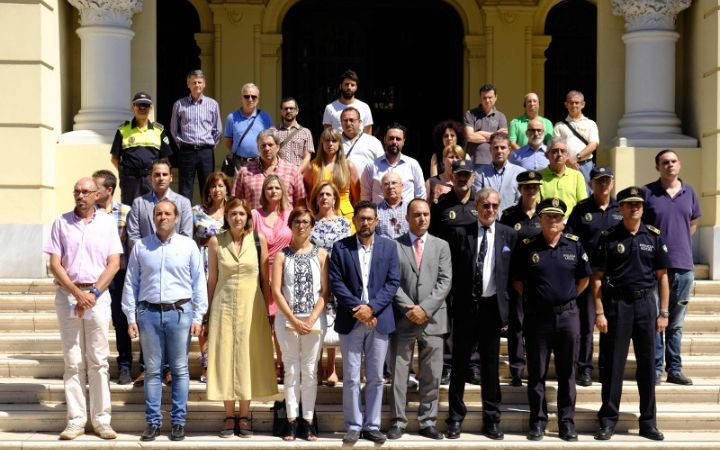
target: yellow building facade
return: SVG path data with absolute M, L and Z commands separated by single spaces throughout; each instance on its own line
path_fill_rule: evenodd
M 41 246 L 56 215 L 73 208 L 71 192 L 74 181 L 101 168 L 110 168 L 109 151 L 113 128 L 130 116 L 130 97 L 134 91 L 147 90 L 159 103 L 158 85 L 166 81 L 158 79 L 158 24 L 173 3 L 159 0 L 0 0 L 0 81 L 5 88 L 5 107 L 0 110 L 0 249 L 0 277 L 38 277 L 47 274 Z M 595 83 L 594 107 L 601 138 L 598 161 L 614 165 L 617 185 L 644 184 L 657 178 L 653 158 L 659 148 L 676 148 L 683 164 L 682 179 L 693 185 L 701 198 L 703 215 L 694 241 L 696 262 L 710 265 L 710 278 L 720 279 L 719 187 L 718 164 L 720 121 L 720 2 L 716 0 L 600 0 L 588 2 L 596 14 Z M 460 63 L 450 68 L 461 82 L 454 91 L 463 110 L 477 106 L 479 86 L 490 81 L 499 89 L 498 107 L 509 119 L 522 114 L 522 96 L 535 91 L 545 104 L 564 100 L 546 98 L 547 55 L 554 37 L 547 34 L 548 17 L 571 0 L 396 0 L 411 18 L 414 5 L 435 3 L 453 11 L 461 28 Z M 304 0 L 176 0 L 192 6 L 198 25 L 194 37 L 200 63 L 209 80 L 206 93 L 219 101 L 224 116 L 238 107 L 242 84 L 252 81 L 261 87 L 261 106 L 275 116 L 286 85 L 283 45 L 290 38 L 283 33 L 286 18 Z M 423 72 L 412 75 L 433 88 L 433 79 L 423 80 Z M 372 52 L 392 52 L 393 42 L 388 42 L 387 50 L 373 47 Z M 218 147 L 218 157 L 226 151 Z

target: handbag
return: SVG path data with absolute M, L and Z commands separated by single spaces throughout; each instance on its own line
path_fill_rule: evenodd
M 336 317 L 336 305 L 334 297 L 331 301 L 326 304 L 325 311 L 326 318 L 327 324 L 326 330 L 323 341 L 324 343 L 324 347 L 340 347 L 340 342 L 339 335 L 334 329 L 334 325 Z
M 226 175 L 230 177 L 235 177 L 235 166 L 233 156 L 232 154 L 228 154 L 223 161 L 221 167 L 221 171 Z

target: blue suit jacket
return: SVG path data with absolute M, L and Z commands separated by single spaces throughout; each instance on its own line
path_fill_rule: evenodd
M 334 329 L 340 334 L 348 334 L 354 327 L 358 320 L 353 317 L 353 308 L 362 304 L 362 282 L 357 240 L 356 236 L 352 235 L 336 242 L 332 248 L 329 275 L 331 289 L 338 302 L 338 306 Z M 392 305 L 394 296 L 400 284 L 399 261 L 395 242 L 382 237 L 375 234 L 368 288 L 369 300 L 369 305 L 374 311 L 373 315 L 377 318 L 376 330 L 381 333 L 386 334 L 392 333 L 395 329 L 394 315 Z

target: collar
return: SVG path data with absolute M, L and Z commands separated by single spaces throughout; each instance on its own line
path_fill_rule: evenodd
M 402 199 L 401 200 L 397 205 L 396 207 L 393 207 L 385 200 L 382 201 L 382 206 L 383 204 L 386 208 L 384 209 L 395 210 L 401 207 L 403 204 L 404 203 Z
M 158 199 L 156 194 L 154 190 L 151 190 L 150 195 L 150 200 L 154 203 L 152 204 L 156 204 L 161 200 L 168 199 L 166 200 L 174 201 L 173 196 L 174 198 L 174 194 L 171 188 L 168 188 L 168 189 L 164 198 L 162 199 Z
M 251 113 L 250 115 L 246 115 L 240 107 L 237 111 L 238 113 L 244 117 L 249 118 L 247 119 L 251 118 L 259 113 L 259 108 L 255 108 Z
M 131 128 L 139 128 L 136 120 L 134 116 L 131 121 Z M 149 120 L 147 122 L 147 129 L 153 129 L 153 122 Z
M 428 234 L 427 232 L 423 235 L 422 236 L 418 236 L 409 231 L 408 232 L 408 236 L 409 234 L 411 244 L 415 244 L 413 243 L 418 239 L 419 239 L 424 243 L 422 244 L 426 243 Z
M 344 132 L 344 130 L 341 134 L 344 139 L 348 141 L 346 142 L 353 142 L 360 139 L 363 135 L 363 131 L 361 130 L 355 138 L 351 138 L 347 136 Z
M 192 96 L 193 95 L 188 95 L 188 98 L 191 103 L 194 104 L 196 103 L 201 104 L 203 103 L 205 97 L 204 94 L 201 93 L 201 94 L 196 102 Z
M 284 123 L 277 129 L 279 130 L 300 129 L 303 128 L 297 123 L 299 122 L 295 121 L 293 123 L 288 126 L 285 126 Z
M 496 220 L 488 227 L 488 231 L 490 234 L 494 234 L 495 230 L 495 225 L 497 221 Z M 478 230 L 479 230 L 483 229 L 484 225 L 483 226 L 479 220 L 477 222 L 478 226 Z
M 376 237 L 374 235 L 371 244 L 367 247 L 363 245 L 357 236 L 358 235 L 355 235 L 358 248 L 358 250 L 363 249 L 364 251 L 368 251 L 372 252 L 375 242 Z
M 583 120 L 587 118 L 581 113 L 581 114 L 578 118 L 574 119 L 569 115 L 567 115 L 565 120 L 569 122 L 578 122 Z
M 74 208 L 72 211 L 72 215 L 74 222 L 79 222 L 84 221 L 84 218 L 78 216 Z M 95 218 L 97 213 L 97 207 L 93 208 L 93 214 L 91 218 L 90 217 L 90 222 L 94 221 Z
M 167 245 L 171 243 L 176 234 L 174 228 L 172 232 L 166 241 L 164 242 L 158 237 L 157 232 L 156 232 L 152 234 L 153 238 L 157 241 L 158 244 L 163 245 Z
M 387 159 L 387 155 L 384 153 L 380 158 L 381 161 L 386 161 L 389 166 L 394 167 L 395 167 L 402 163 L 407 162 L 405 155 L 401 153 L 399 154 L 399 158 L 397 162 L 393 164 Z

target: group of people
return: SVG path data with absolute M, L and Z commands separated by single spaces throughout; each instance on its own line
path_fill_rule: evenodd
M 528 439 L 541 440 L 548 421 L 545 388 L 550 352 L 555 354 L 561 439 L 578 440 L 573 423 L 576 387 L 592 384 L 593 329 L 600 330 L 599 379 L 603 386 L 597 439 L 610 439 L 617 421 L 629 340 L 634 340 L 641 402 L 640 434 L 651 439 L 664 439 L 656 425 L 654 388 L 665 368 L 668 383 L 692 384 L 681 370 L 682 325 L 693 279 L 691 241 L 700 213 L 697 194 L 679 178 L 680 160 L 672 150 L 660 151 L 655 160 L 660 179 L 646 186 L 625 188 L 613 199 L 614 175 L 610 167 L 594 167 L 592 157 L 598 143 L 596 124 L 582 115 L 583 96 L 575 90 L 567 95 L 568 118 L 554 126 L 538 114 L 539 100 L 534 93 L 524 96 L 525 115 L 510 122 L 494 107 L 497 96 L 492 84 L 481 87 L 481 106 L 467 112 L 464 124 L 445 120 L 434 130 L 440 152 L 433 156 L 427 181 L 417 160 L 403 153 L 407 129 L 395 122 L 385 128 L 382 142 L 373 136 L 371 108 L 356 98 L 357 75 L 349 70 L 340 77 L 340 98 L 327 106 L 316 152 L 310 131 L 297 123 L 298 103 L 290 97 L 281 101 L 281 124 L 273 126 L 269 115 L 258 108 L 259 89 L 251 83 L 242 87 L 242 107 L 228 116 L 223 135 L 217 102 L 202 94 L 206 81 L 201 71 L 192 71 L 186 79 L 191 94 L 175 103 L 170 131 L 148 119 L 153 99 L 142 91 L 133 97 L 133 119 L 119 128 L 110 153 L 120 177 L 105 169 L 77 181 L 74 189 L 75 209 L 56 219 L 45 247 L 57 285 L 56 305 L 64 352 L 68 423 L 60 439 L 74 439 L 86 430 L 85 381 L 90 383 L 90 418 L 96 434 L 105 440 L 117 437 L 110 424 L 108 327 L 111 319 L 116 333 L 119 384 L 132 384 L 132 340 L 139 337 L 141 374 L 134 383 L 144 385 L 147 426 L 140 440 L 153 441 L 160 433 L 162 384 L 171 385 L 170 440 L 185 439 L 191 337 L 198 336 L 208 400 L 224 401 L 226 417 L 218 436 L 253 436 L 249 401 L 278 398 L 278 382 L 283 382 L 287 416 L 282 439 L 318 439 L 314 414 L 318 383 L 336 384 L 335 349 L 339 344 L 343 362 L 344 441 L 399 439 L 408 427 L 406 393 L 413 384 L 419 387 L 418 432 L 429 439 L 459 438 L 467 411 L 463 400 L 466 381 L 482 385 L 483 435 L 501 440 L 500 335 L 507 330 L 511 385 L 520 387 L 526 369 L 530 411 Z M 223 136 L 233 158 L 235 177 L 215 171 L 214 148 Z M 379 430 L 383 383 L 391 381 L 391 425 L 386 435 Z M 437 429 L 439 389 L 449 382 L 449 415 L 445 434 Z M 171 157 L 180 165 L 180 193 L 173 193 Z M 200 205 L 191 206 L 195 175 L 202 184 Z M 359 397 L 364 360 L 365 408 Z M 324 370 L 320 362 L 324 346 L 329 351 Z M 413 370 L 416 343 L 419 371 Z M 121 203 L 112 199 L 119 184 Z

